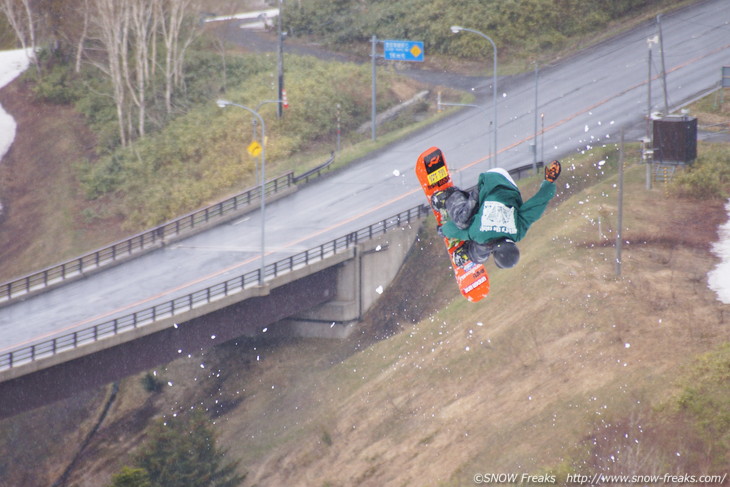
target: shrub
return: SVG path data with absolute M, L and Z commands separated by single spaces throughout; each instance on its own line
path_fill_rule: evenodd
M 235 107 L 219 109 L 210 98 L 168 123 L 164 129 L 138 140 L 128 148 L 118 148 L 94 162 L 80 164 L 80 178 L 87 198 L 95 199 L 114 194 L 115 213 L 126 218 L 128 227 L 136 228 L 153 226 L 191 210 L 227 192 L 249 186 L 260 160 L 247 154 L 244 147 L 261 135 L 253 136 L 252 115 Z M 266 150 L 267 176 L 279 175 L 290 156 L 307 148 L 312 142 L 333 139 L 336 132 L 336 105 L 340 103 L 341 125 L 343 132 L 348 133 L 370 118 L 370 73 L 368 68 L 351 64 L 334 64 L 308 59 L 287 59 L 287 93 L 291 104 L 281 121 L 274 116 L 275 104 L 262 105 L 258 111 L 265 120 L 267 140 Z M 225 97 L 255 110 L 262 100 L 272 100 L 270 70 L 261 70 L 260 60 L 244 68 L 248 58 L 228 63 L 232 73 L 242 69 L 251 75 L 237 81 L 235 87 L 228 90 Z M 400 101 L 389 89 L 395 74 L 379 69 L 378 107 L 382 110 Z M 97 99 L 87 98 L 84 102 L 93 106 Z M 206 66 L 202 58 L 197 64 Z M 273 68 L 273 58 L 267 67 Z
M 700 199 L 727 199 L 730 194 L 730 154 L 725 150 L 719 147 L 707 147 L 703 150 L 695 163 L 687 168 L 687 170 L 677 175 L 672 185 L 675 192 L 680 195 Z
M 152 484 L 145 469 L 135 468 L 125 466 L 119 473 L 114 475 L 110 487 L 152 487 Z
M 79 86 L 75 81 L 73 75 L 67 66 L 56 64 L 47 72 L 37 80 L 32 90 L 36 98 L 50 103 L 59 104 L 65 104 L 72 103 L 79 98 Z
M 143 387 L 147 392 L 152 393 L 158 393 L 162 391 L 164 384 L 165 383 L 152 372 L 148 372 L 142 377 L 140 381 Z

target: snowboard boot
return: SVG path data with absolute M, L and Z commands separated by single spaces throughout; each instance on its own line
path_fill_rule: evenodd
M 444 190 L 434 192 L 431 197 L 431 204 L 433 208 L 439 211 L 444 211 L 446 208 L 446 201 L 448 198 L 456 190 L 452 185 Z
M 437 191 L 431 195 L 431 205 L 433 209 L 440 212 L 443 220 L 447 219 L 448 217 L 446 206 L 446 202 L 449 197 L 454 193 L 455 189 L 452 185 L 451 187 L 444 189 L 446 190 Z
M 452 255 L 454 264 L 459 267 L 463 267 L 467 265 L 472 260 L 469 256 L 465 245 L 462 245 L 454 251 Z

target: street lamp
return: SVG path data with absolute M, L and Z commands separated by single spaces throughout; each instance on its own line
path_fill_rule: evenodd
M 451 26 L 451 31 L 456 34 L 462 31 L 472 32 L 486 39 L 492 44 L 494 53 L 493 54 L 493 104 L 494 142 L 494 156 L 493 163 L 494 167 L 497 167 L 497 159 L 498 147 L 497 143 L 498 135 L 497 112 L 497 47 L 493 40 L 482 32 L 472 29 L 454 25 L 455 26 Z
M 261 124 L 262 129 L 261 134 L 261 197 L 260 209 L 261 215 L 261 238 L 260 277 L 259 281 L 263 286 L 265 274 L 265 184 L 265 141 L 266 137 L 265 132 L 265 124 L 263 119 L 259 113 L 255 110 L 243 105 L 226 100 L 220 99 L 216 102 L 220 108 L 224 108 L 228 106 L 235 106 L 246 110 L 255 116 Z M 265 103 L 281 102 L 281 100 L 268 100 L 259 104 L 257 109 Z

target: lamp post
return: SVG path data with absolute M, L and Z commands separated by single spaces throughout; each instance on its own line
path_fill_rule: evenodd
M 462 31 L 472 32 L 486 39 L 492 44 L 493 50 L 493 112 L 494 134 L 493 136 L 494 140 L 494 152 L 493 167 L 497 167 L 497 159 L 498 147 L 497 143 L 498 135 L 497 110 L 497 48 L 494 42 L 490 37 L 479 31 L 472 29 L 454 25 L 450 27 L 453 33 L 458 33 Z
M 265 103 L 281 103 L 281 100 L 267 100 L 260 103 L 255 110 L 243 105 L 226 100 L 220 99 L 216 103 L 220 108 L 224 108 L 228 106 L 235 106 L 246 110 L 256 117 L 261 124 L 262 129 L 261 134 L 261 196 L 260 210 L 261 214 L 261 245 L 260 268 L 260 277 L 259 281 L 262 286 L 264 282 L 265 260 L 265 181 L 265 141 L 266 137 L 265 132 L 265 124 L 263 119 L 257 110 Z

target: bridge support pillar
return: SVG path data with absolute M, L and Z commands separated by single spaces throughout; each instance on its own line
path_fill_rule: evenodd
M 411 226 L 403 227 L 357 245 L 354 250 L 353 258 L 339 264 L 337 272 L 336 294 L 333 299 L 312 309 L 286 319 L 276 325 L 277 332 L 289 336 L 329 338 L 346 338 L 352 333 L 365 312 L 373 305 L 395 277 L 416 239 L 421 222 L 414 222 Z

